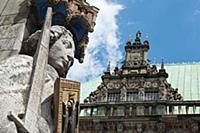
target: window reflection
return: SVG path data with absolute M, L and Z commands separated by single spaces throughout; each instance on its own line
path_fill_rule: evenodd
M 159 96 L 158 91 L 147 91 L 149 92 L 145 92 L 145 100 L 159 100 Z
M 86 109 L 82 109 L 80 113 L 80 116 L 90 116 L 91 113 L 91 109 L 89 108 L 84 108 Z
M 128 92 L 127 95 L 127 100 L 129 101 L 133 101 L 138 100 L 138 92 Z
M 114 111 L 114 116 L 124 116 L 125 114 L 125 107 L 123 106 L 118 106 Z
M 109 93 L 108 94 L 108 100 L 109 102 L 113 102 L 120 101 L 120 92 L 111 92 Z
M 93 116 L 105 116 L 105 114 L 106 108 L 104 107 L 96 107 L 98 108 L 94 108 L 93 111 Z
M 144 115 L 145 109 L 145 107 L 143 106 L 137 106 L 136 110 L 136 114 L 139 115 Z
M 164 105 L 159 105 L 156 107 L 156 111 L 157 115 L 161 115 L 165 114 L 165 110 L 166 110 Z

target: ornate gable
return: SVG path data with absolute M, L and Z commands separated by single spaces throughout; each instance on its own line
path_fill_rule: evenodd
M 161 67 L 158 71 L 156 65 L 151 65 L 147 57 L 148 52 L 149 48 L 149 43 L 147 37 L 143 43 L 141 41 L 141 33 L 139 30 L 136 34 L 135 42 L 134 40 L 133 44 L 129 38 L 125 46 L 126 55 L 123 63 L 121 68 L 116 67 L 112 73 L 110 70 L 110 63 L 106 72 L 102 76 L 102 83 L 98 86 L 97 90 L 91 93 L 84 101 L 85 103 L 106 102 L 134 101 L 159 100 L 164 100 L 171 101 L 182 100 L 182 96 L 178 92 L 178 88 L 174 89 L 171 84 L 167 82 L 168 75 L 164 67 L 164 63 L 162 59 Z

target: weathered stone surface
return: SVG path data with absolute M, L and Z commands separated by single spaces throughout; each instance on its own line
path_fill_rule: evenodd
M 2 13 L 2 12 L 6 5 L 9 0 L 1 0 L 0 9 L 0 13 Z M 2 14 L 0 14 L 1 17 Z
M 27 19 L 27 13 L 25 14 L 16 14 L 6 15 L 0 16 L 0 26 L 5 25 L 13 24 L 18 23 L 25 23 Z
M 0 50 L 9 50 L 13 49 L 14 44 L 15 42 L 15 38 L 7 38 L 3 39 L 0 39 Z
M 6 5 L 1 7 L 3 7 L 3 11 L 1 15 L 7 15 L 21 13 L 27 13 L 28 9 L 27 2 L 29 0 L 7 0 L 6 4 L 4 4 Z
M 0 50 L 6 50 L 12 52 L 13 50 L 17 50 L 17 55 L 19 51 L 20 51 L 22 42 L 26 28 L 25 27 L 29 12 L 29 8 L 27 5 L 28 0 L 2 0 L 0 6 L 0 46 Z M 0 53 L 1 59 L 5 59 L 5 58 L 9 57 L 9 55 L 4 53 Z
M 12 112 L 17 114 L 22 113 L 24 112 L 24 108 L 25 102 L 24 102 L 26 94 L 26 90 L 28 89 L 29 85 L 29 81 L 30 77 L 27 75 L 30 75 L 32 59 L 30 57 L 24 56 L 20 56 L 20 58 L 16 57 L 13 57 L 7 60 L 0 62 L 0 85 L 1 83 L 0 90 L 0 106 L 1 110 L 0 117 L 1 118 L 0 125 L 0 132 L 4 132 L 10 128 L 10 122 L 7 118 L 9 111 L 13 111 Z
M 16 56 L 13 56 L 7 59 L 0 62 L 0 107 L 1 111 L 0 116 L 0 132 L 5 133 L 15 133 L 15 125 L 11 124 L 14 122 L 9 121 L 7 117 L 7 116 L 10 110 L 11 111 L 16 114 L 23 114 L 25 111 L 25 107 L 27 103 L 27 93 L 29 89 L 30 81 L 30 77 L 32 66 L 32 61 L 33 63 L 32 57 L 31 57 L 24 55 L 20 55 Z M 48 97 L 53 94 L 53 87 L 55 79 L 58 77 L 57 72 L 50 66 L 48 66 L 47 70 L 47 75 L 45 79 L 45 85 L 42 94 L 42 100 L 46 99 Z M 45 131 L 50 130 L 44 128 L 48 126 L 44 119 L 39 117 L 38 115 L 40 127 L 41 126 L 42 126 L 40 130 Z M 44 112 L 43 109 L 44 109 L 46 113 L 47 113 L 51 112 L 51 108 L 42 108 L 42 112 Z M 50 117 L 51 116 L 49 113 L 48 115 L 42 115 Z M 44 107 L 48 107 L 49 106 L 44 104 L 43 103 Z M 37 110 L 33 110 L 34 113 Z
M 9 49 L 12 53 L 13 50 L 18 52 L 15 53 L 18 54 L 21 48 L 22 42 L 24 36 L 25 28 L 25 23 L 23 23 L 21 24 L 8 25 L 0 26 L 0 50 L 5 50 L 9 51 Z M 0 53 L 0 55 L 2 58 L 3 59 L 8 58 L 6 57 L 10 55 L 8 55 L 4 56 L 6 55 L 4 53 Z
M 16 50 L 0 50 L 0 60 L 3 60 L 9 57 L 17 54 L 19 52 Z
M 0 38 L 12 38 L 20 36 L 19 34 L 21 34 L 20 30 L 21 32 L 21 26 L 22 28 L 23 24 L 15 24 L 13 25 L 6 25 L 0 26 L 0 32 L 1 30 L 0 34 Z
M 14 122 L 10 122 L 6 127 L 0 127 L 0 132 L 5 133 L 18 133 L 15 125 Z

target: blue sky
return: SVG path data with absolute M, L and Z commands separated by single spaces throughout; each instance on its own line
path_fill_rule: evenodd
M 200 0 L 94 0 L 87 0 L 92 4 L 100 8 L 97 20 L 97 24 L 95 28 L 95 32 L 90 35 L 90 40 L 87 51 L 86 56 L 85 62 L 82 64 L 78 64 L 77 61 L 70 71 L 69 78 L 77 80 L 84 82 L 91 79 L 95 78 L 101 75 L 106 68 L 108 61 L 112 61 L 111 62 L 112 69 L 118 61 L 121 62 L 124 56 L 124 45 L 126 42 L 129 35 L 134 41 L 135 37 L 135 33 L 139 30 L 143 33 L 142 35 L 143 41 L 147 32 L 150 44 L 149 59 L 152 60 L 156 59 L 157 63 L 159 63 L 161 58 L 164 58 L 166 63 L 178 63 L 187 62 L 200 61 Z
M 200 0 L 134 0 L 136 1 L 130 0 L 117 1 L 124 6 L 124 10 L 121 11 L 117 17 L 119 26 L 120 37 L 122 43 L 126 40 L 128 35 L 131 35 L 134 39 L 134 35 L 137 30 L 141 30 L 144 38 L 146 33 L 148 33 L 150 44 L 149 58 L 151 59 L 156 58 L 156 60 L 160 60 L 161 57 L 164 57 L 166 62 L 185 62 L 200 61 Z M 121 44 L 121 49 L 123 46 Z

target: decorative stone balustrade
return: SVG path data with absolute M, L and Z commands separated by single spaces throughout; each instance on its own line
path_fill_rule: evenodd
M 193 115 L 200 114 L 200 101 L 144 101 L 128 102 L 124 101 L 126 102 L 111 102 L 109 103 L 105 102 L 92 104 L 92 103 L 85 104 L 81 104 L 81 113 L 80 115 L 84 117 L 85 116 L 91 116 L 89 117 L 98 116 L 126 116 L 130 117 L 133 116 L 133 117 L 137 116 L 141 116 L 162 115 L 189 115 L 189 114 Z

